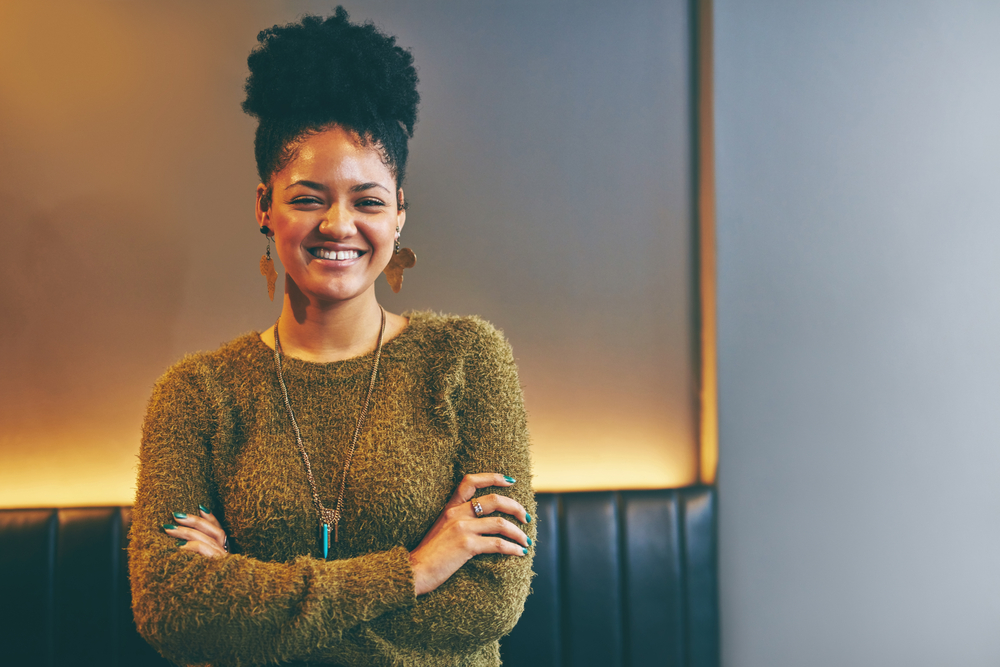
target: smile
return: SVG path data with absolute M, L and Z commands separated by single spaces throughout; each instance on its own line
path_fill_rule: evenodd
M 359 258 L 363 253 L 358 250 L 349 250 L 335 251 L 322 248 L 314 248 L 309 250 L 310 254 L 320 259 L 335 260 L 341 261 L 355 259 Z

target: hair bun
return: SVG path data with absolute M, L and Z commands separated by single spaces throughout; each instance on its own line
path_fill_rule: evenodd
M 329 118 L 341 119 L 351 127 L 370 127 L 392 121 L 400 124 L 411 137 L 413 133 L 419 100 L 417 89 L 418 78 L 410 52 L 397 46 L 395 38 L 384 34 L 370 22 L 359 25 L 350 24 L 347 11 L 338 6 L 334 15 L 326 18 L 308 15 L 298 23 L 272 27 L 258 33 L 258 45 L 247 58 L 250 72 L 245 88 L 247 96 L 242 105 L 243 110 L 263 122 L 294 120 L 322 122 Z

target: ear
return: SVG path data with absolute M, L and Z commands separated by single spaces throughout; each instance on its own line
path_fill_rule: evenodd
M 400 187 L 397 192 L 397 221 L 396 223 L 400 231 L 401 231 L 405 223 L 406 216 L 404 192 Z
M 258 224 L 262 227 L 266 226 L 270 228 L 270 208 L 271 206 L 269 189 L 265 184 L 261 183 L 257 186 L 256 197 L 255 213 Z M 267 235 L 273 237 L 273 231 Z

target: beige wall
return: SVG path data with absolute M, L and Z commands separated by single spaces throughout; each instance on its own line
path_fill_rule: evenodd
M 382 289 L 381 297 L 389 309 L 422 308 L 483 315 L 505 330 L 515 347 L 529 408 L 540 489 L 672 486 L 692 482 L 696 468 L 691 283 L 691 234 L 686 3 L 646 2 L 615 10 L 605 3 L 482 2 L 352 3 L 353 18 L 373 18 L 415 51 L 424 97 L 406 189 L 412 204 L 405 239 L 421 259 L 398 297 Z M 177 357 L 271 325 L 279 309 L 268 301 L 256 263 L 263 249 L 253 221 L 252 121 L 239 111 L 247 56 L 259 29 L 328 6 L 308 3 L 92 2 L 7 1 L 0 4 L 0 212 L 0 350 L 0 506 L 130 503 L 141 418 L 152 383 Z

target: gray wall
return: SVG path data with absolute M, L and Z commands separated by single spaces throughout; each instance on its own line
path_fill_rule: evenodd
M 721 421 L 720 518 L 724 662 L 727 667 L 1000 665 L 1000 206 L 1000 3 L 989 1 L 780 2 L 716 0 L 716 97 Z

